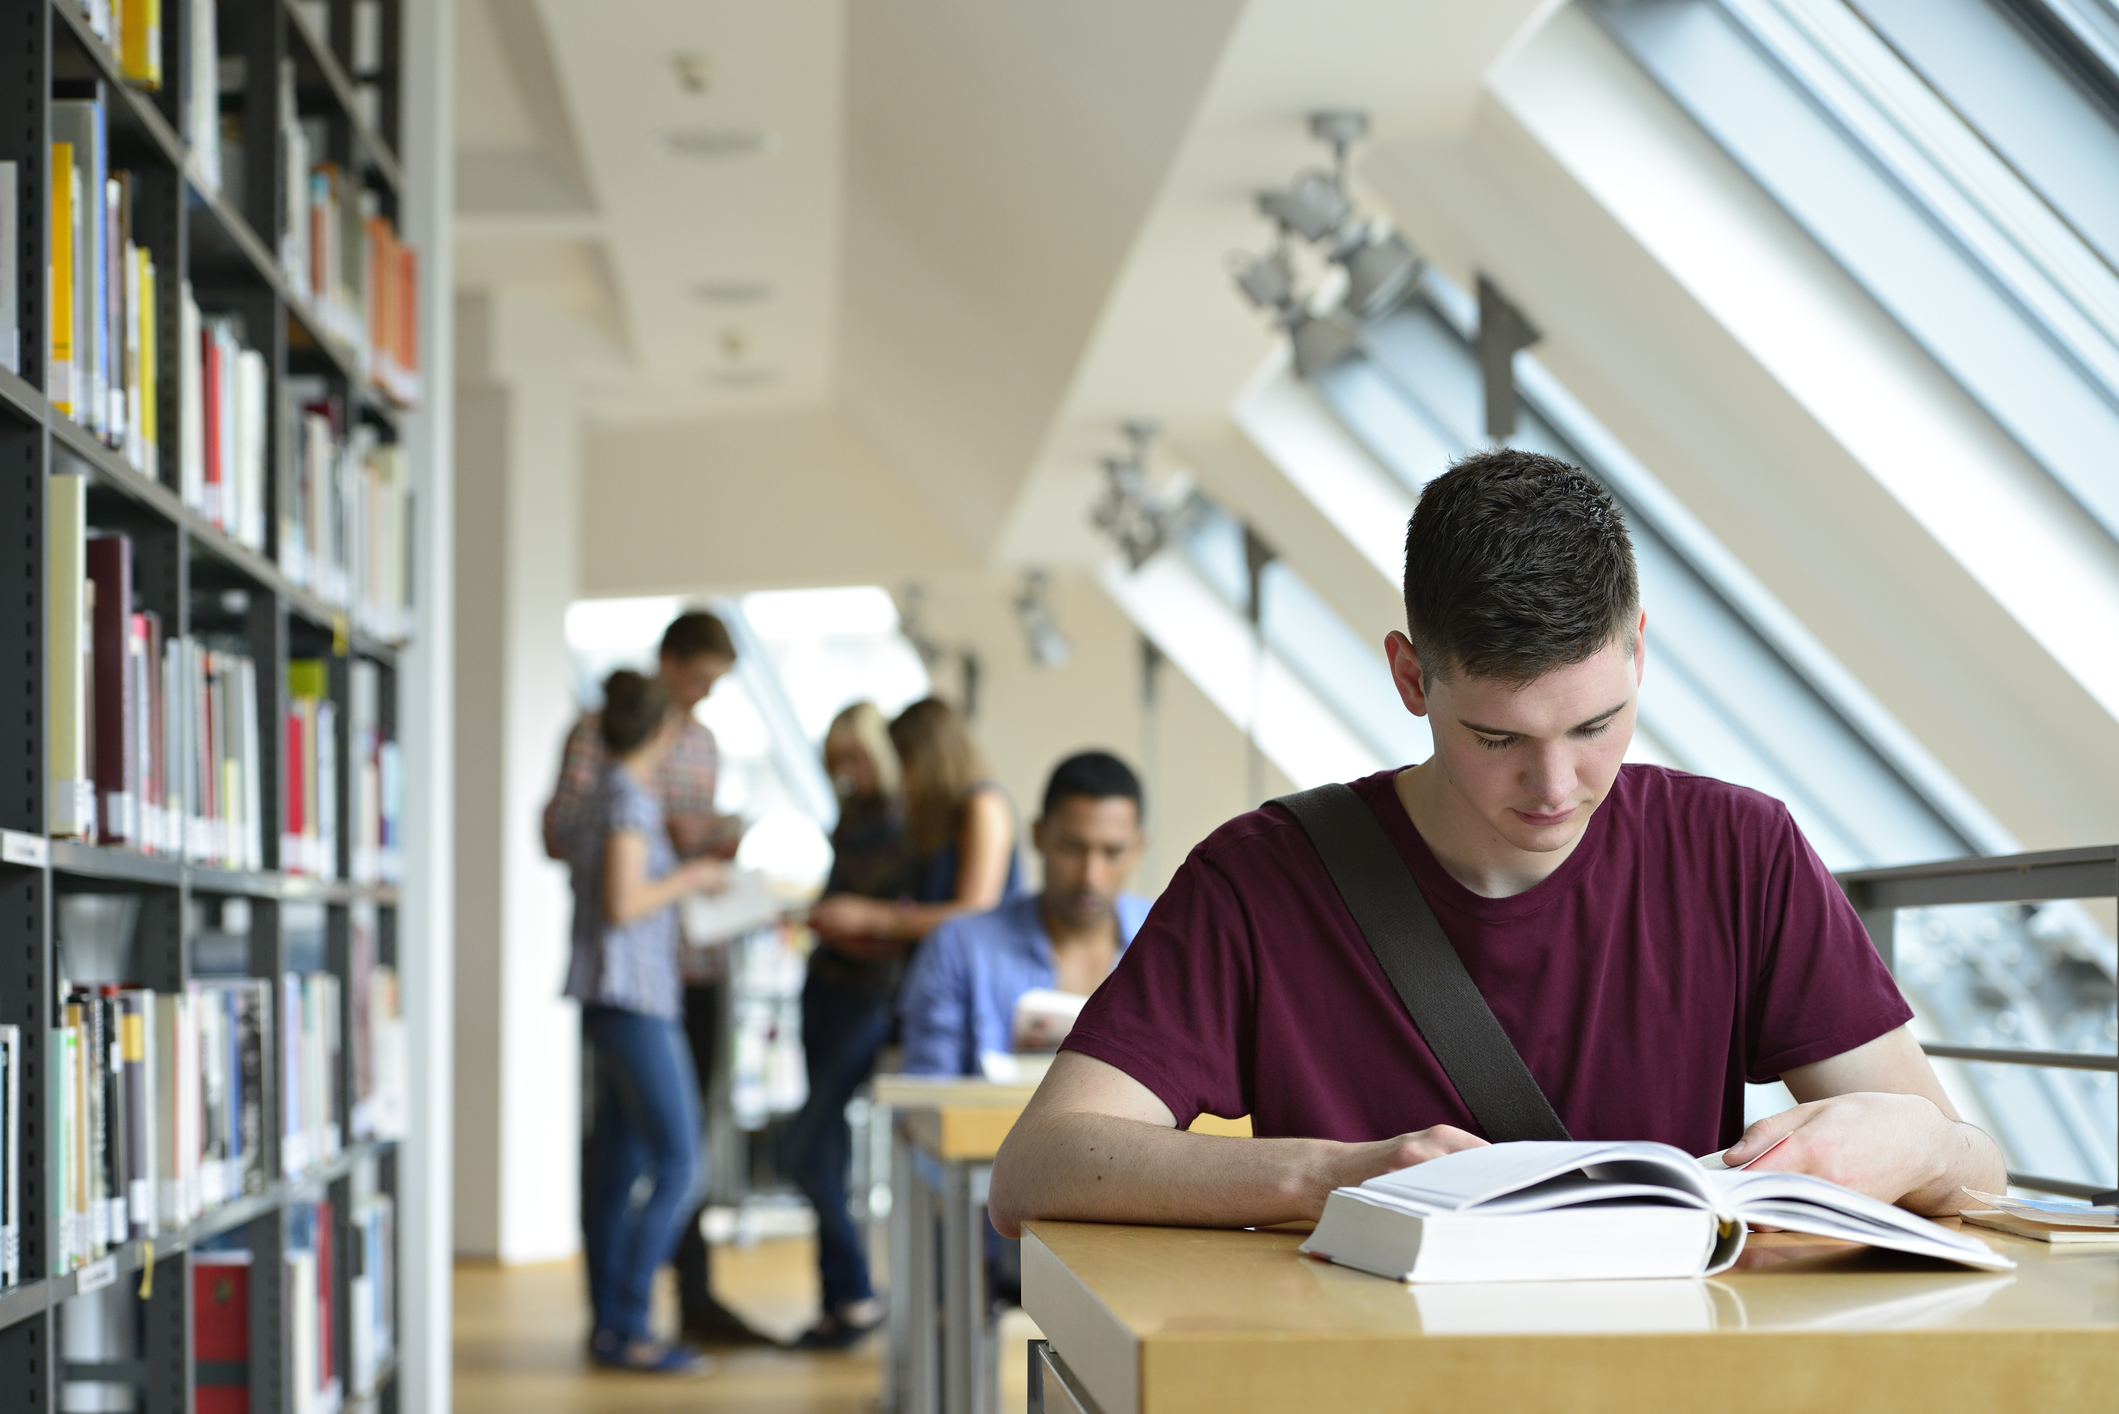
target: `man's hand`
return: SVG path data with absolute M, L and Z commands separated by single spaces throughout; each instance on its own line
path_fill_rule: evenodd
M 1841 1095 L 1802 1105 L 1756 1122 L 1722 1157 L 1733 1168 L 1758 1160 L 1756 1170 L 1811 1173 L 1889 1203 L 1940 1188 L 1952 1167 L 1948 1160 L 1961 1143 L 1954 1132 L 1964 1127 L 1945 1117 L 1932 1101 L 1916 1095 L 1864 1092 Z
M 989 1207 L 992 1222 L 1004 1236 L 1018 1236 L 1023 1221 L 1040 1218 L 1225 1227 L 1263 1226 L 1318 1218 L 1330 1191 L 1451 1152 L 1485 1144 L 1479 1137 L 1446 1125 L 1369 1143 L 1287 1138 L 1231 1138 L 1180 1132 L 1170 1108 L 1148 1088 L 1113 1066 L 1077 1052 L 1062 1051 L 995 1158 Z
M 1462 1150 L 1488 1146 L 1487 1140 L 1453 1126 L 1439 1125 L 1427 1129 L 1367 1143 L 1337 1145 L 1335 1172 L 1317 1196 L 1317 1211 L 1310 1216 L 1321 1214 L 1324 1199 L 1332 1188 L 1357 1185 L 1378 1176 Z
M 1732 1168 L 1757 1160 L 1757 1169 L 1812 1173 L 1877 1198 L 1929 1216 L 1956 1213 L 1963 1204 L 1962 1187 L 2001 1192 L 2007 1175 L 1997 1147 L 1986 1133 L 1958 1119 L 1923 1052 L 1908 1030 L 1900 1028 L 1849 1052 L 1790 1071 L 1782 1077 L 1799 1105 L 1754 1124 L 1722 1157 Z

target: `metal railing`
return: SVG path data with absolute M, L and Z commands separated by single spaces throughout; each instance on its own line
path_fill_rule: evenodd
M 2035 903 L 2119 896 L 2119 846 L 2098 846 L 1995 857 L 1973 857 L 1899 867 L 1845 871 L 1837 876 L 1885 963 L 1894 967 L 1896 915 L 1900 909 L 1955 905 Z M 1923 1050 L 1933 1057 L 1987 1063 L 2119 1073 L 2119 1055 L 1923 1042 Z M 2011 1171 L 2007 1174 L 2011 1185 L 2106 1204 L 2119 1204 L 2119 1190 L 2102 1190 L 2091 1184 Z

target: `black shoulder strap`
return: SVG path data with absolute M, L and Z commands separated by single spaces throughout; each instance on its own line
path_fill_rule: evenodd
M 1490 1141 L 1565 1140 L 1571 1137 L 1473 981 L 1398 851 L 1368 806 L 1345 784 L 1332 783 L 1277 799 L 1305 830 L 1370 947 L 1421 1034 Z

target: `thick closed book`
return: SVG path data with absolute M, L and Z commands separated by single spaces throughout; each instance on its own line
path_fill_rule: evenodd
M 1334 1191 L 1302 1251 L 1371 1273 L 1418 1283 L 1670 1278 L 1710 1275 L 1732 1266 L 1744 1247 L 1747 1221 L 1990 1269 L 2015 1266 L 1978 1240 L 1811 1174 L 1710 1169 L 1678 1148 L 1654 1142 L 1535 1142 L 1501 1144 L 1462 1151 Z

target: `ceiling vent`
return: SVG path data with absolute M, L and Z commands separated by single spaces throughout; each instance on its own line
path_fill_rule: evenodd
M 693 297 L 704 303 L 726 306 L 749 305 L 762 303 L 772 298 L 775 292 L 772 285 L 762 280 L 733 278 L 704 281 L 694 286 L 692 290 Z
M 702 160 L 722 160 L 769 155 L 776 152 L 782 143 L 778 134 L 758 129 L 730 127 L 702 127 L 669 130 L 658 137 L 659 145 L 675 155 Z

